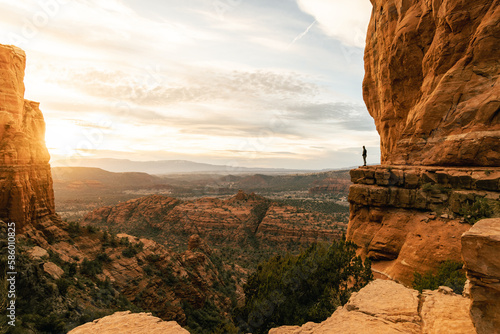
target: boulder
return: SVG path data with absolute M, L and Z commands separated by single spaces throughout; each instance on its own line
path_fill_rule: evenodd
M 410 289 L 392 281 L 374 280 L 358 292 L 353 294 L 346 305 L 337 309 L 330 318 L 319 324 L 310 322 L 300 326 L 287 326 L 271 329 L 268 334 L 362 334 L 423 333 L 428 334 L 433 333 L 474 334 L 475 330 L 468 313 L 469 300 L 461 296 L 447 292 L 435 291 L 425 291 L 420 296 L 417 290 Z
M 494 333 L 500 333 L 500 222 L 500 218 L 483 219 L 478 222 L 468 231 L 463 234 L 462 239 L 462 254 L 468 278 L 470 281 L 470 294 L 472 301 L 470 313 L 479 334 Z
M 80 326 L 67 333 L 70 334 L 89 334 L 93 333 L 106 334 L 183 334 L 189 334 L 189 332 L 183 328 L 174 321 L 163 321 L 160 319 L 151 315 L 151 313 L 131 313 L 129 310 L 124 312 L 117 312 L 112 315 L 98 319 Z

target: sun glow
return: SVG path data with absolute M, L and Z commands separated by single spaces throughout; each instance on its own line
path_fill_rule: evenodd
M 84 129 L 73 121 L 69 120 L 50 120 L 52 121 L 47 121 L 45 138 L 47 147 L 52 155 L 53 154 L 67 156 L 72 156 L 76 154 L 81 154 L 83 153 L 78 151 L 88 148 L 83 146 L 86 141 L 84 133 Z

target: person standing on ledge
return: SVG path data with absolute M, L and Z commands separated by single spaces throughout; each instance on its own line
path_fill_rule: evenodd
M 363 146 L 363 150 L 362 155 L 364 161 L 364 165 L 362 166 L 366 166 L 366 163 L 367 151 L 365 147 L 366 146 Z

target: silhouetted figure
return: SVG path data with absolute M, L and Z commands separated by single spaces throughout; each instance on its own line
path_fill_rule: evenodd
M 367 151 L 365 147 L 366 146 L 363 146 L 363 150 L 362 155 L 364 161 L 364 165 L 362 166 L 366 166 L 366 163 Z

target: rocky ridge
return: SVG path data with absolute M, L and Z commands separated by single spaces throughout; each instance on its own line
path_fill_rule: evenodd
M 189 201 L 184 201 L 161 195 L 153 195 L 132 200 L 113 206 L 96 209 L 83 218 L 82 224 L 102 227 L 134 234 L 151 235 L 159 242 L 165 242 L 170 247 L 178 248 L 187 241 L 186 237 L 196 233 L 211 245 L 238 248 L 247 243 L 259 243 L 260 248 L 271 247 L 290 251 L 289 244 L 309 244 L 315 241 L 329 241 L 339 238 L 345 229 L 345 224 L 337 222 L 333 216 L 320 213 L 310 213 L 291 206 L 280 204 L 254 194 L 247 194 L 241 191 L 233 197 L 223 200 L 215 198 L 205 198 Z

